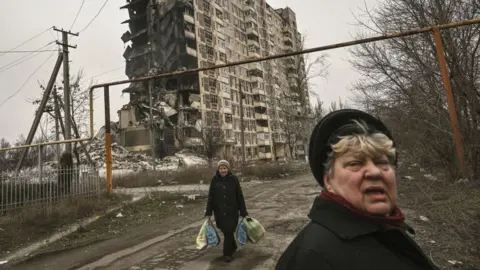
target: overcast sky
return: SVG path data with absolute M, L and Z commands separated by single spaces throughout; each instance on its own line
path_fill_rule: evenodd
M 45 52 L 31 55 L 16 53 L 4 54 L 0 52 L 0 80 L 1 84 L 0 107 L 0 136 L 13 141 L 22 133 L 26 136 L 32 123 L 36 107 L 31 104 L 31 100 L 42 97 L 38 82 L 47 82 L 56 60 L 57 52 Z M 119 9 L 126 1 L 110 0 L 90 26 L 77 37 L 71 37 L 71 44 L 77 45 L 78 49 L 72 49 L 70 56 L 72 73 L 77 72 L 80 68 L 84 69 L 85 77 L 101 83 L 124 78 L 124 45 L 120 37 L 128 28 L 120 23 L 128 18 L 127 11 Z M 0 36 L 2 41 L 0 51 L 7 51 L 13 48 L 50 27 L 54 26 L 69 30 L 83 0 L 26 0 L 22 1 L 4 0 L 0 4 Z M 364 1 L 340 0 L 272 0 L 268 3 L 275 8 L 289 6 L 297 15 L 299 31 L 308 36 L 307 47 L 313 47 L 351 40 L 357 29 L 353 14 L 359 14 L 364 7 Z M 326 104 L 339 98 L 348 99 L 350 85 L 358 78 L 358 74 L 348 64 L 349 55 L 346 49 L 338 49 L 328 52 L 330 65 L 328 79 L 315 79 L 315 90 Z M 77 32 L 85 28 L 104 4 L 104 0 L 86 0 L 71 32 Z M 57 49 L 57 45 L 43 46 L 57 38 L 57 32 L 48 31 L 15 50 Z M 121 97 L 122 85 L 111 89 L 111 112 L 112 120 L 118 120 L 117 111 L 121 106 L 129 101 L 127 96 Z M 95 129 L 100 128 L 104 123 L 103 96 L 95 100 Z M 31 58 L 21 63 L 9 64 L 22 57 Z M 366 0 L 367 5 L 372 8 L 376 0 Z M 41 123 L 45 128 L 45 120 Z M 10 97 L 9 101 L 3 102 Z

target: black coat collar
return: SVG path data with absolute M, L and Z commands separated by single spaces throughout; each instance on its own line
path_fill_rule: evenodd
M 374 223 L 363 217 L 351 211 L 345 207 L 334 201 L 329 200 L 316 197 L 312 207 L 308 216 L 312 221 L 323 226 L 338 236 L 343 239 L 351 239 L 381 231 L 384 229 L 378 224 Z M 409 226 L 405 224 L 409 232 L 414 233 L 413 229 Z
M 234 176 L 233 175 L 230 171 L 223 177 L 222 177 L 218 171 L 217 171 L 215 175 L 215 179 L 216 178 L 220 180 L 223 179 L 228 179 Z

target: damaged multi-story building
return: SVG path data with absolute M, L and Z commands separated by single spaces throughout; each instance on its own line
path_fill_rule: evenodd
M 240 97 L 243 92 L 243 117 L 245 152 L 247 159 L 273 159 L 288 156 L 285 136 L 280 123 L 282 119 L 281 100 L 289 90 L 292 77 L 298 74 L 297 58 L 289 57 L 280 59 L 227 68 L 157 79 L 151 82 L 135 82 L 122 91 L 130 95 L 130 102 L 119 110 L 120 143 L 132 151 L 152 151 L 151 145 L 155 145 L 154 154 L 161 157 L 180 148 L 199 146 L 203 124 L 221 126 L 225 140 L 218 154 L 223 158 L 241 157 L 241 134 Z M 130 78 L 210 66 L 298 50 L 301 45 L 301 36 L 297 30 L 295 13 L 289 8 L 275 9 L 262 0 L 127 0 L 127 4 L 121 8 L 128 10 L 129 19 L 124 22 L 129 25 L 129 30 L 122 37 L 123 42 L 128 44 L 123 56 L 126 60 L 126 75 Z M 304 144 L 300 141 L 295 152 L 299 155 L 305 154 Z M 297 104 L 309 104 L 308 93 L 301 95 L 306 101 Z

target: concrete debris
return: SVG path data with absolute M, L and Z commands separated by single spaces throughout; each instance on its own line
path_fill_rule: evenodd
M 154 159 L 146 154 L 140 153 L 132 152 L 114 142 L 112 145 L 112 167 L 113 171 L 134 172 L 149 170 L 153 169 L 153 164 L 155 164 L 155 169 L 161 171 L 174 171 L 182 168 L 207 166 L 208 162 L 206 158 L 201 157 L 189 151 L 185 150 L 180 151 L 171 156 L 168 156 L 162 159 Z M 92 160 L 97 168 L 101 168 L 105 169 L 105 146 L 103 140 L 92 140 L 87 146 L 87 150 L 90 154 Z M 86 161 L 85 155 L 81 155 L 81 160 Z
M 424 216 L 419 216 L 419 218 L 420 220 L 426 222 L 430 220 L 426 217 Z
M 461 261 L 453 260 L 448 260 L 448 262 L 452 265 L 462 265 L 463 263 Z

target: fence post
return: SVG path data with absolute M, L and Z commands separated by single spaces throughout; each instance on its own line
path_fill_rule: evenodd
M 43 154 L 42 156 L 43 146 L 41 145 L 39 146 L 38 147 L 38 161 L 39 177 L 39 181 L 40 187 L 43 182 Z
M 111 141 L 111 137 L 110 114 L 110 109 L 109 90 L 109 86 L 105 86 L 104 89 L 104 97 L 105 119 L 105 134 L 106 168 L 106 181 L 107 193 L 110 194 L 112 193 L 112 168 Z
M 462 177 L 466 177 L 466 171 L 467 171 L 464 153 L 464 148 L 455 105 L 455 101 L 453 92 L 451 86 L 448 69 L 445 57 L 443 43 L 441 37 L 440 29 L 437 27 L 433 29 L 433 33 L 435 41 L 437 56 L 443 81 L 444 87 L 446 92 L 446 96 L 450 117 L 453 133 L 456 145 L 457 155 L 462 175 Z

